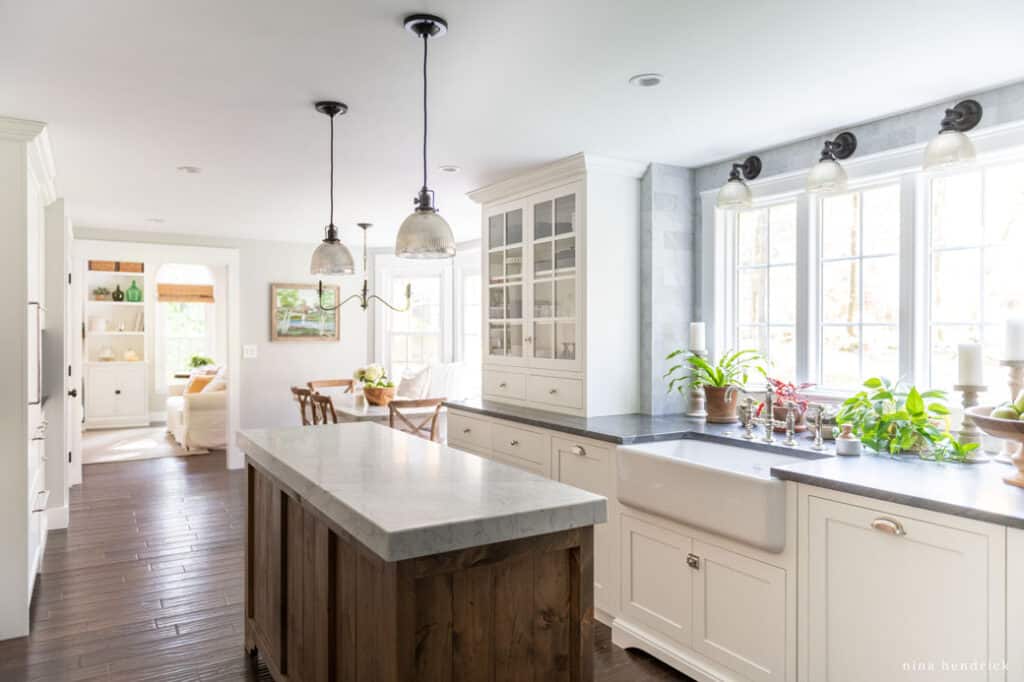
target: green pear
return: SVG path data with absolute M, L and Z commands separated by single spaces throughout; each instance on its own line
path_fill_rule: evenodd
M 1019 416 L 1016 410 L 1012 407 L 999 407 L 991 412 L 991 417 L 1001 419 L 1018 420 Z
M 1015 400 L 1013 404 L 1014 409 L 1019 413 L 1017 414 L 1024 412 L 1024 389 L 1018 395 Z

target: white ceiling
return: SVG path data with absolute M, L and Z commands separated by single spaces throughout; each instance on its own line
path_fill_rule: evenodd
M 310 106 L 320 98 L 338 98 L 352 107 L 338 122 L 338 222 L 347 241 L 356 242 L 355 220 L 375 222 L 374 244 L 390 243 L 419 186 L 420 44 L 400 26 L 409 11 L 432 11 L 449 19 L 450 34 L 431 43 L 431 185 L 459 240 L 478 236 L 479 213 L 463 193 L 523 168 L 584 150 L 618 158 L 698 165 L 1024 77 L 1024 4 L 1020 0 L 961 2 L 938 0 L 736 0 L 433 0 L 307 0 L 287 3 L 278 0 L 0 0 L 0 114 L 47 121 L 58 166 L 58 187 L 78 225 L 315 242 L 327 220 L 327 120 Z M 649 90 L 626 85 L 628 76 L 647 70 L 665 74 L 664 85 Z M 202 166 L 203 174 L 188 177 L 175 171 L 181 164 Z M 457 176 L 436 171 L 441 163 L 462 166 Z

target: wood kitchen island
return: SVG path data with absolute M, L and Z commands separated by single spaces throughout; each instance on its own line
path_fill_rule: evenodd
M 246 649 L 263 657 L 276 680 L 364 682 L 531 680 L 585 682 L 592 680 L 593 525 L 606 521 L 606 499 L 578 489 L 372 423 L 245 431 L 237 437 L 247 461 Z

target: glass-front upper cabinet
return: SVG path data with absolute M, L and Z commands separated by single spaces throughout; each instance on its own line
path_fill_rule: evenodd
M 522 358 L 524 354 L 524 214 L 522 207 L 488 216 L 487 222 L 487 294 L 488 298 L 487 319 L 487 352 L 490 357 Z
M 534 360 L 573 361 L 577 360 L 578 344 L 577 321 L 577 244 L 576 195 L 570 193 L 531 203 L 532 225 L 532 299 L 531 332 L 528 337 L 527 351 Z

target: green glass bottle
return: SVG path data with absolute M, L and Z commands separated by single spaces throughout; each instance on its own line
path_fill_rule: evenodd
M 137 285 L 135 280 L 132 280 L 131 286 L 127 288 L 125 292 L 125 300 L 128 302 L 142 302 L 142 291 Z

